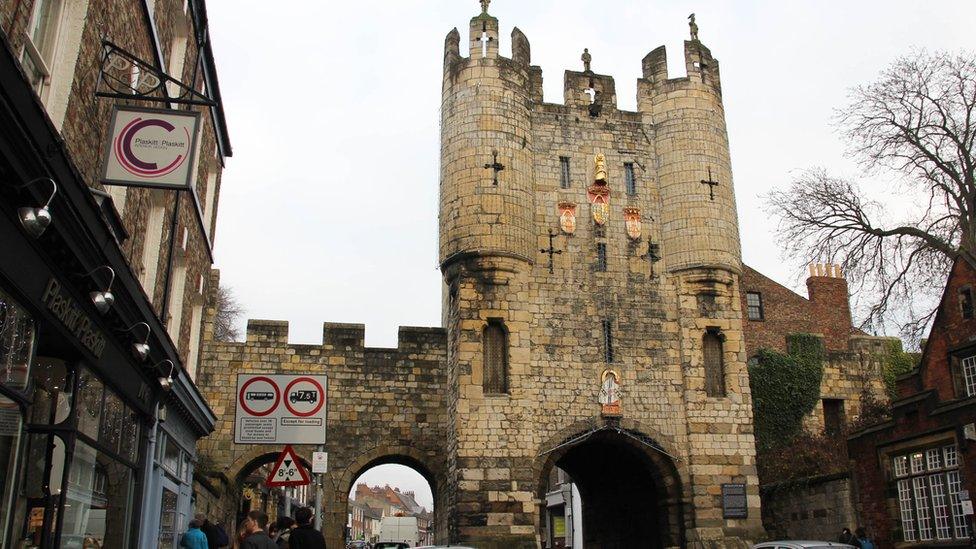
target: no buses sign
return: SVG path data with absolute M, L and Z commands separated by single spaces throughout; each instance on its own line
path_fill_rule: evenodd
M 250 444 L 324 444 L 326 439 L 326 401 L 327 377 L 323 375 L 283 375 L 239 374 L 237 386 L 237 405 L 235 425 L 235 443 Z

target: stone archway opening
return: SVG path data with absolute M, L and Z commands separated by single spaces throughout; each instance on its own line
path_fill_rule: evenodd
M 638 432 L 619 428 L 600 428 L 569 437 L 551 451 L 543 467 L 540 498 L 543 503 L 540 537 L 545 548 L 582 547 L 589 549 L 612 549 L 638 547 L 659 548 L 684 546 L 685 540 L 680 478 L 673 459 L 651 438 Z
M 435 505 L 438 487 L 434 476 L 423 463 L 409 456 L 401 455 L 390 455 L 376 458 L 365 464 L 356 471 L 349 486 L 347 502 L 347 540 L 373 542 L 380 540 L 380 527 L 385 517 L 406 517 L 407 532 L 415 517 L 417 526 L 415 540 L 410 535 L 403 538 L 414 546 L 430 545 L 434 543 L 436 530 Z

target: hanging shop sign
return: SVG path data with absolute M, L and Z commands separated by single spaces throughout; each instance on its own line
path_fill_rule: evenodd
M 239 374 L 237 386 L 237 407 L 235 425 L 235 443 L 246 444 L 324 444 L 326 437 L 326 403 L 327 375 L 285 375 Z
M 106 144 L 101 181 L 107 184 L 189 190 L 195 174 L 197 142 L 200 114 L 195 111 L 152 109 L 116 105 L 114 109 L 110 126 L 109 140 Z

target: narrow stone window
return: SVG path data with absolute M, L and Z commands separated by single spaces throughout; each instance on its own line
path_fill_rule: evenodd
M 705 387 L 706 395 L 710 397 L 722 397 L 726 396 L 724 364 L 724 359 L 723 338 L 718 330 L 710 329 L 704 334 L 702 343 L 704 368 L 705 372 Z
M 570 188 L 570 161 L 569 157 L 559 157 L 561 174 L 560 183 L 561 188 L 566 189 Z
M 843 399 L 823 399 L 822 404 L 824 420 L 825 433 L 830 436 L 838 436 L 843 432 L 846 422 L 846 417 Z
M 959 290 L 959 296 L 962 319 L 972 319 L 974 316 L 973 292 L 971 288 L 967 287 Z
M 607 271 L 607 266 L 606 243 L 597 243 L 597 271 Z
M 636 182 L 633 163 L 625 163 L 624 165 L 625 183 L 626 191 L 628 195 L 636 195 Z
M 758 292 L 747 292 L 746 296 L 747 298 L 747 316 L 750 321 L 759 321 L 764 320 L 764 312 L 763 307 L 762 294 Z
M 484 360 L 483 375 L 483 390 L 485 394 L 504 394 L 508 392 L 508 335 L 503 323 L 500 319 L 489 319 L 488 323 L 483 330 Z
M 604 341 L 605 361 L 607 364 L 614 362 L 613 336 L 612 335 L 612 321 L 608 319 L 602 320 L 603 337 Z

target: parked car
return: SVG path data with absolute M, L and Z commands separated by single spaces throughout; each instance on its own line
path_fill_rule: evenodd
M 410 549 L 410 544 L 403 542 L 396 542 L 387 541 L 383 542 L 378 542 L 373 545 L 373 549 Z
M 372 545 L 369 542 L 361 540 L 350 541 L 346 546 L 346 549 L 372 549 Z
M 826 549 L 830 548 L 847 549 L 856 549 L 852 546 L 844 543 L 823 541 L 810 541 L 806 540 L 802 541 L 792 540 L 787 541 L 777 541 L 765 542 L 753 545 L 753 549 Z

